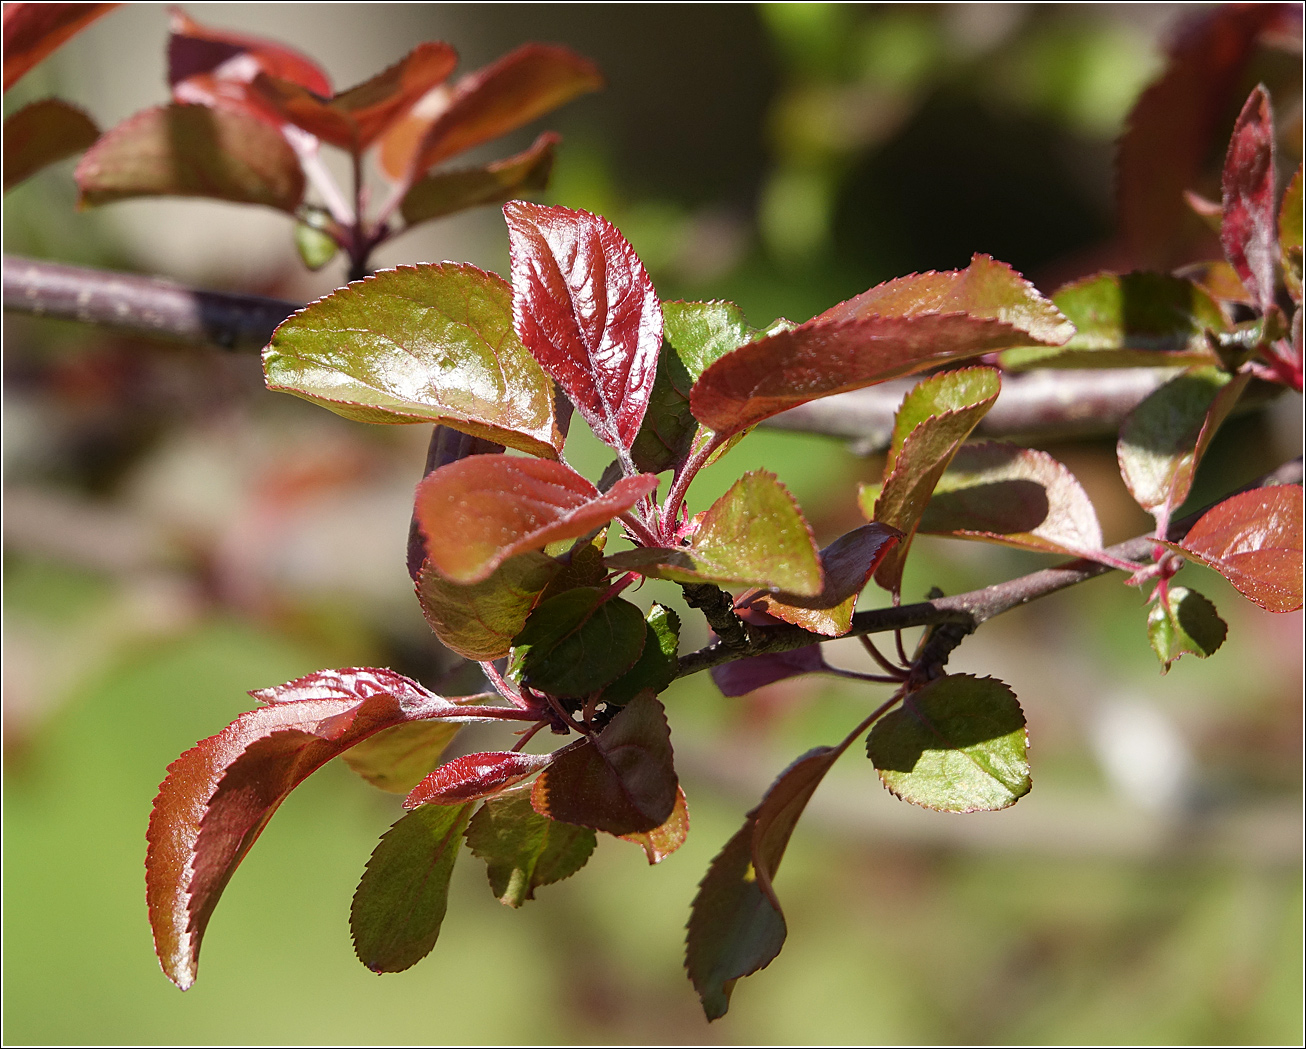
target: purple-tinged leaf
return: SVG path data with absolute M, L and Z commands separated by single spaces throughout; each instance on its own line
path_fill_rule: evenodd
M 1162 665 L 1162 673 L 1166 674 L 1174 661 L 1184 654 L 1190 653 L 1205 659 L 1219 649 L 1227 634 L 1227 626 L 1217 613 L 1212 603 L 1201 594 L 1183 587 L 1171 586 L 1164 600 L 1157 600 L 1149 611 L 1147 628 L 1150 643 Z
M 713 680 L 724 696 L 731 697 L 742 696 L 774 682 L 806 674 L 830 671 L 830 667 L 823 659 L 820 645 L 816 644 L 788 651 L 744 658 L 713 667 L 710 672 Z
M 459 726 L 441 721 L 417 721 L 399 724 L 383 730 L 357 744 L 341 756 L 342 760 L 357 774 L 380 789 L 390 793 L 407 794 L 435 768 L 442 754 L 459 730 Z
M 656 865 L 680 848 L 687 838 L 690 824 L 689 812 L 683 789 L 677 786 L 675 805 L 671 815 L 661 826 L 649 831 L 623 835 L 621 839 L 640 845 L 644 850 L 650 865 Z
M 554 162 L 554 149 L 561 140 L 554 132 L 544 132 L 527 151 L 480 167 L 466 170 L 442 171 L 427 175 L 412 186 L 402 199 L 400 209 L 405 222 L 410 226 L 474 207 L 501 203 L 530 191 L 547 189 Z
M 98 139 L 100 132 L 94 122 L 80 109 L 57 98 L 47 98 L 33 103 L 17 111 L 3 122 L 3 188 L 5 192 L 47 166 L 86 150 Z
M 467 264 L 445 263 L 387 270 L 334 292 L 292 315 L 278 327 L 263 354 L 265 378 L 269 389 L 295 394 L 353 420 L 374 423 L 438 422 L 480 438 L 553 459 L 562 446 L 551 382 L 517 339 L 511 325 L 511 290 L 502 278 Z
M 350 925 L 357 957 L 375 973 L 404 971 L 426 956 L 434 946 L 447 908 L 449 884 L 461 841 L 474 805 L 424 806 L 402 817 L 380 840 L 369 861 L 351 904 Z
M 120 5 L 115 3 L 8 3 L 3 7 L 3 90 L 6 91 L 32 68 L 92 22 Z
M 657 487 L 657 478 L 649 474 L 623 478 L 602 495 L 587 480 L 559 462 L 502 456 L 475 456 L 441 467 L 418 484 L 415 513 L 427 541 L 428 555 L 436 570 L 451 581 L 465 585 L 487 579 L 506 559 L 531 550 L 539 550 L 554 541 L 582 536 L 624 512 Z
M 1285 284 L 1293 300 L 1300 305 L 1303 298 L 1303 169 L 1300 163 L 1285 191 L 1279 212 L 1278 233 Z
M 1252 92 L 1235 124 L 1222 175 L 1223 208 L 1221 239 L 1226 257 L 1252 295 L 1261 313 L 1267 312 L 1274 302 L 1275 266 L 1280 254 L 1277 239 L 1273 119 L 1268 95 L 1262 85 Z
M 603 601 L 603 591 L 597 588 L 579 588 L 561 593 L 537 606 L 514 641 L 507 673 L 509 677 L 539 691 L 557 696 L 582 697 L 605 687 L 632 669 L 644 649 L 649 630 L 638 607 L 618 597 Z
M 417 585 L 417 595 L 425 617 L 442 644 L 467 659 L 481 662 L 497 659 L 508 654 L 514 637 L 520 632 L 543 592 L 562 567 L 559 562 L 537 551 L 529 551 L 503 561 L 488 578 L 470 585 L 459 585 L 446 579 L 428 563 L 423 566 Z
M 951 675 L 933 680 L 904 699 L 902 706 L 877 721 L 867 741 L 868 753 L 885 785 L 895 796 L 921 806 L 947 812 L 991 811 L 1008 807 L 1029 792 L 1031 785 L 1024 714 L 1009 687 L 997 679 L 960 675 Z
M 463 755 L 441 765 L 424 778 L 405 798 L 404 807 L 409 810 L 428 804 L 451 805 L 477 800 L 497 794 L 547 767 L 553 759 L 553 754 L 540 755 L 511 752 L 482 752 Z
M 618 836 L 651 831 L 662 826 L 674 812 L 678 788 L 665 710 L 650 690 L 636 695 L 590 743 L 559 755 L 534 783 L 530 799 L 536 811 L 553 819 L 590 827 Z
M 594 829 L 550 819 L 534 811 L 526 792 L 516 791 L 505 795 L 488 799 L 472 819 L 465 835 L 472 852 L 487 863 L 487 875 L 494 895 L 504 904 L 516 908 L 535 897 L 535 889 L 567 878 L 583 867 L 597 845 Z
M 519 337 L 545 370 L 556 379 L 597 436 L 609 446 L 628 451 L 640 430 L 654 383 L 664 324 L 659 300 L 644 267 L 625 238 L 607 220 L 583 211 L 512 201 L 503 207 L 510 234 L 514 324 Z

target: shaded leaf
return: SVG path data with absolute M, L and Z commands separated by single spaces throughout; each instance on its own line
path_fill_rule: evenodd
M 115 3 L 10 3 L 3 6 L 3 91 L 7 90 L 32 68 L 92 22 L 120 5 Z
M 597 436 L 611 447 L 628 450 L 638 433 L 651 395 L 664 328 L 659 300 L 644 267 L 625 238 L 607 220 L 583 211 L 512 201 L 503 207 L 510 234 L 514 323 L 521 340 L 548 373 L 556 379 Z
M 473 853 L 486 862 L 488 878 L 494 895 L 504 904 L 516 908 L 535 897 L 535 888 L 565 879 L 584 866 L 596 846 L 594 829 L 554 820 L 535 812 L 526 793 L 514 792 L 503 796 L 488 799 L 472 819 L 466 833 L 467 843 Z
M 75 171 L 82 206 L 97 205 L 143 196 L 192 196 L 264 205 L 293 213 L 303 199 L 305 179 L 293 149 L 276 129 L 245 113 L 202 106 L 175 104 L 143 110 L 109 130 L 84 154 Z
M 1223 212 L 1221 239 L 1227 258 L 1263 313 L 1267 312 L 1274 301 L 1275 265 L 1278 260 L 1273 121 L 1269 99 L 1264 87 L 1258 86 L 1247 100 L 1234 126 L 1222 176 Z
M 424 778 L 406 797 L 403 808 L 411 810 L 427 804 L 452 805 L 476 800 L 497 794 L 541 770 L 553 760 L 553 754 L 540 755 L 511 752 L 482 752 L 461 755 L 441 765 Z
M 927 808 L 952 812 L 988 811 L 1009 807 L 1031 789 L 1024 715 L 1012 691 L 999 680 L 968 675 L 951 675 L 936 679 L 905 698 L 901 707 L 878 720 L 867 740 L 868 753 L 886 787 L 899 798 Z
M 1227 634 L 1227 626 L 1217 613 L 1213 604 L 1201 594 L 1183 587 L 1169 587 L 1166 600 L 1157 600 L 1149 611 L 1147 627 L 1150 643 L 1162 665 L 1162 673 L 1168 672 L 1172 663 L 1185 653 L 1190 653 L 1204 659 L 1214 653 L 1223 643 Z
M 559 696 L 582 696 L 603 688 L 632 668 L 645 647 L 647 627 L 639 608 L 617 597 L 602 602 L 603 592 L 596 588 L 579 588 L 565 592 L 539 604 L 515 639 L 508 671 L 512 678 L 540 691 Z
M 656 865 L 680 848 L 687 839 L 690 823 L 687 802 L 682 788 L 677 787 L 675 804 L 671 816 L 660 826 L 651 831 L 622 835 L 622 839 L 640 845 L 644 850 L 650 865 Z
M 559 462 L 503 456 L 473 456 L 444 466 L 429 475 L 418 485 L 415 512 L 427 541 L 428 555 L 435 568 L 449 580 L 466 585 L 486 579 L 508 558 L 562 539 L 581 537 L 632 507 L 657 486 L 656 476 L 644 475 L 622 478 L 607 493 L 599 493 L 587 480 Z
M 99 138 L 99 130 L 92 120 L 80 109 L 55 97 L 31 103 L 5 119 L 3 130 L 3 187 L 6 192 L 43 168 L 89 148 Z
M 1224 258 L 1190 264 L 1175 271 L 1175 276 L 1190 280 L 1214 299 L 1226 302 L 1234 302 L 1252 305 L 1252 299 L 1231 265 Z
M 536 811 L 548 817 L 589 827 L 619 836 L 655 830 L 664 824 L 674 811 L 678 788 L 668 727 L 662 705 L 650 691 L 637 694 L 590 743 L 561 754 L 535 781 L 530 799 Z
M 429 174 L 414 184 L 404 196 L 399 209 L 409 226 L 474 207 L 500 203 L 529 191 L 547 189 L 554 161 L 554 149 L 561 140 L 554 132 L 546 132 L 526 151 L 478 168 Z
M 1302 165 L 1299 164 L 1284 193 L 1279 214 L 1278 233 L 1285 284 L 1293 300 L 1299 304 L 1302 302 L 1303 270 L 1303 214 Z
M 424 565 L 418 581 L 417 594 L 424 616 L 443 645 L 467 659 L 480 662 L 497 659 L 508 654 L 513 638 L 520 632 L 533 608 L 545 589 L 562 567 L 556 560 L 536 551 L 530 551 L 504 560 L 489 577 L 478 583 L 462 585 L 448 581 L 429 563 Z
M 611 707 L 624 705 L 639 692 L 647 689 L 658 695 L 675 680 L 678 664 L 680 621 L 676 612 L 654 601 L 645 620 L 645 641 L 639 657 L 632 667 L 604 688 L 603 699 Z
M 463 833 L 474 806 L 470 805 L 424 806 L 404 816 L 381 838 L 367 865 L 351 904 L 350 925 L 356 953 L 363 964 L 376 973 L 404 971 L 426 956 L 434 946 L 447 908 L 449 883 Z
M 712 668 L 710 673 L 714 682 L 723 695 L 730 697 L 742 696 L 766 685 L 795 676 L 831 670 L 823 659 L 820 644 L 815 644 L 784 652 L 765 654 L 732 661 Z
M 416 721 L 397 725 L 383 730 L 357 744 L 342 756 L 342 760 L 357 774 L 383 791 L 406 795 L 434 769 L 443 752 L 458 732 L 460 726 L 439 721 Z
M 265 378 L 269 389 L 292 393 L 358 421 L 377 423 L 439 422 L 476 436 L 538 455 L 555 456 L 564 442 L 556 418 L 552 383 L 519 342 L 512 327 L 510 288 L 502 278 L 467 264 L 444 263 L 388 270 L 336 291 L 298 311 L 279 326 L 263 354 Z

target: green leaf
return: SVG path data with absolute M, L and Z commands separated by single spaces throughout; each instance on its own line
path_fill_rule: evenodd
M 896 417 L 891 446 L 887 454 L 883 484 L 871 507 L 863 491 L 860 502 L 867 519 L 895 528 L 903 534 L 902 540 L 886 553 L 875 572 L 876 581 L 887 590 L 896 591 L 900 585 L 904 564 L 921 516 L 939 480 L 962 443 L 997 399 L 1001 384 L 998 372 L 993 368 L 976 367 L 940 374 L 924 380 L 908 393 Z
M 403 198 L 400 209 L 406 223 L 410 226 L 475 207 L 501 203 L 530 191 L 547 189 L 554 162 L 554 151 L 561 138 L 555 132 L 544 132 L 527 151 L 481 167 L 467 170 L 443 171 L 427 175 L 415 184 Z
M 1302 300 L 1303 274 L 1303 169 L 1300 163 L 1283 196 L 1279 215 L 1278 230 L 1284 279 L 1288 290 L 1294 301 L 1300 304 Z
M 335 257 L 339 250 L 339 243 L 323 228 L 317 212 L 312 212 L 307 218 L 296 223 L 294 230 L 294 237 L 297 250 L 306 267 L 313 271 L 321 269 Z
M 500 277 L 466 264 L 441 263 L 384 271 L 308 305 L 281 324 L 263 353 L 267 387 L 300 396 L 353 420 L 375 423 L 434 422 L 529 453 L 554 458 L 564 442 L 555 417 L 553 384 L 514 334 L 510 286 Z
M 364 740 L 342 755 L 344 762 L 357 774 L 380 789 L 391 793 L 406 794 L 435 768 L 443 752 L 457 733 L 460 725 L 432 720 L 403 723 L 384 730 Z
M 404 971 L 427 955 L 435 944 L 447 907 L 449 883 L 461 838 L 475 805 L 454 806 L 425 805 L 405 815 L 381 838 L 361 879 L 351 907 L 350 923 L 357 957 L 376 973 Z
M 597 588 L 577 588 L 540 603 L 514 641 L 509 670 L 510 676 L 528 686 L 557 696 L 582 696 L 608 685 L 633 666 L 644 648 L 647 628 L 639 608 L 618 597 L 600 603 L 603 592 Z
M 647 689 L 660 694 L 673 682 L 677 673 L 680 620 L 675 612 L 655 601 L 646 618 L 646 634 L 643 649 L 636 663 L 619 678 L 604 689 L 603 700 L 611 706 L 621 706 L 627 703 L 640 691 Z
M 1201 594 L 1183 587 L 1170 587 L 1166 599 L 1156 601 L 1150 609 L 1148 617 L 1148 634 L 1151 645 L 1162 665 L 1162 674 L 1168 672 L 1172 663 L 1185 653 L 1190 653 L 1202 658 L 1210 656 L 1222 645 L 1227 634 L 1227 626 L 1217 613 L 1213 604 Z
M 1000 359 L 1004 368 L 1016 370 L 1038 366 L 1062 368 L 1197 365 L 1219 363 L 1205 333 L 1227 331 L 1230 325 L 1216 300 L 1191 280 L 1154 272 L 1134 272 L 1125 274 L 1104 273 L 1078 280 L 1061 288 L 1051 300 L 1076 327 L 1076 334 L 1061 347 L 1025 346 L 1002 351 Z
M 1012 691 L 1000 680 L 962 675 L 952 675 L 934 680 L 905 698 L 901 707 L 879 719 L 867 740 L 868 753 L 886 787 L 897 797 L 924 807 L 951 812 L 989 811 L 1009 807 L 1031 789 L 1024 715 Z
M 639 845 L 644 849 L 646 857 L 650 865 L 656 865 L 680 848 L 687 839 L 690 823 L 687 802 L 682 788 L 677 786 L 675 805 L 671 815 L 662 825 L 649 831 L 621 835 L 622 839 Z
M 417 594 L 424 616 L 443 645 L 467 659 L 478 661 L 494 660 L 508 654 L 514 637 L 521 631 L 531 611 L 550 582 L 562 570 L 559 562 L 537 551 L 529 551 L 506 560 L 486 579 L 479 583 L 461 585 L 447 580 L 428 562 L 423 565 L 418 582 Z
M 560 567 L 558 572 L 545 589 L 541 597 L 546 600 L 573 588 L 599 586 L 607 579 L 608 571 L 602 562 L 608 529 L 604 528 L 592 537 L 583 537 L 573 540 L 562 540 L 545 548 L 545 552 L 551 554 Z
M 532 809 L 528 792 L 519 791 L 488 799 L 472 819 L 465 834 L 471 852 L 487 863 L 487 875 L 494 895 L 504 904 L 516 908 L 535 897 L 534 889 L 567 878 L 584 866 L 596 846 L 596 835 L 593 829 L 550 819 Z
M 91 118 L 80 109 L 60 99 L 48 98 L 33 103 L 17 111 L 5 120 L 3 130 L 3 187 L 6 192 L 43 168 L 88 149 L 99 138 L 99 130 Z

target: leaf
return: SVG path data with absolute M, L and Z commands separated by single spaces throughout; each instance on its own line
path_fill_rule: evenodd
M 901 537 L 895 529 L 881 524 L 866 524 L 844 534 L 820 552 L 823 580 L 822 591 L 814 597 L 804 597 L 783 593 L 751 592 L 740 597 L 736 604 L 737 608 L 750 608 L 811 631 L 833 637 L 849 631 L 857 598 L 877 567 Z
M 320 212 L 310 212 L 308 218 L 299 220 L 294 226 L 294 237 L 296 248 L 302 261 L 309 270 L 316 271 L 324 267 L 338 254 L 340 246 L 321 221 L 330 217 Z
M 502 903 L 515 908 L 534 898 L 535 889 L 567 878 L 584 866 L 596 846 L 596 835 L 592 829 L 554 820 L 535 812 L 526 793 L 516 792 L 488 799 L 472 819 L 466 833 L 467 843 L 472 852 L 487 863 L 487 874 L 493 893 Z
M 80 109 L 55 97 L 33 102 L 5 119 L 3 131 L 3 187 L 6 192 L 43 168 L 88 149 L 101 134 L 93 121 Z
M 262 356 L 268 388 L 300 396 L 355 421 L 378 423 L 436 422 L 533 454 L 554 457 L 564 444 L 556 416 L 552 383 L 517 339 L 511 324 L 511 289 L 501 277 L 467 264 L 444 263 L 388 270 L 338 290 L 295 313 L 278 327 Z
M 472 455 L 483 454 L 501 454 L 505 450 L 503 445 L 471 436 L 446 426 L 437 424 L 432 429 L 422 476 L 428 476 L 440 467 Z M 420 580 L 426 559 L 425 539 L 414 511 L 410 518 L 406 555 L 406 567 L 410 577 L 418 587 L 419 602 L 421 598 Z
M 1078 557 L 1102 547 L 1102 534 L 1094 507 L 1075 476 L 1062 464 L 1044 451 L 996 442 L 984 442 L 962 446 L 936 486 L 918 524 L 918 531 L 995 542 L 1020 548 Z
M 1222 258 L 1190 264 L 1175 271 L 1175 275 L 1190 280 L 1213 298 L 1225 302 L 1233 302 L 1252 305 L 1251 297 L 1239 279 L 1236 272 L 1228 262 Z
M 1299 164 L 1284 193 L 1279 214 L 1278 233 L 1285 284 L 1293 300 L 1300 305 L 1302 301 L 1303 273 L 1303 212 L 1302 165 Z
M 735 660 L 712 668 L 710 673 L 714 682 L 723 695 L 730 697 L 742 696 L 774 682 L 810 673 L 823 672 L 831 669 L 823 658 L 819 643 L 783 652 L 766 654 Z
M 603 87 L 603 79 L 594 64 L 563 47 L 528 43 L 486 67 L 458 80 L 448 105 L 430 125 L 413 155 L 409 177 L 414 179 L 444 159 L 501 136 L 524 125 L 580 95 Z
M 464 586 L 446 580 L 430 563 L 424 564 L 418 581 L 417 594 L 424 615 L 442 644 L 464 658 L 480 662 L 497 659 L 508 654 L 513 638 L 521 631 L 532 609 L 549 583 L 562 568 L 557 561 L 537 551 L 529 551 L 505 560 L 484 581 Z
M 886 283 L 831 309 L 803 325 L 748 343 L 709 366 L 692 390 L 691 405 L 695 418 L 719 434 L 733 434 L 773 415 L 814 399 L 860 388 L 957 359 L 1028 343 L 1060 345 L 1074 335 L 1074 327 L 1024 279 L 1007 265 L 976 254 L 967 270 L 915 275 Z
M 1196 467 L 1219 426 L 1227 416 L 1250 380 L 1247 374 L 1232 377 L 1217 368 L 1201 368 L 1182 373 L 1153 392 L 1128 415 L 1122 425 L 1116 453 L 1123 478 L 1139 505 L 1159 519 L 1165 518 L 1188 497 Z
M 542 133 L 528 150 L 488 165 L 467 170 L 439 172 L 427 175 L 415 184 L 403 197 L 400 208 L 404 220 L 410 226 L 478 206 L 501 203 L 524 192 L 547 189 L 554 162 L 554 151 L 561 138 L 553 132 Z
M 239 111 L 175 104 L 143 110 L 109 130 L 84 154 L 75 171 L 82 206 L 92 206 L 143 196 L 190 196 L 264 205 L 293 213 L 304 198 L 305 180 L 298 158 L 283 136 L 267 123 Z
M 678 788 L 669 733 L 663 706 L 649 690 L 632 699 L 598 735 L 591 737 L 588 744 L 561 754 L 535 781 L 530 798 L 536 811 L 551 818 L 586 826 L 618 836 L 650 831 L 662 826 L 674 811 Z
M 652 389 L 664 327 L 659 300 L 642 263 L 620 232 L 605 219 L 583 211 L 511 201 L 503 207 L 510 234 L 514 326 L 524 345 L 559 384 L 599 438 L 611 447 L 628 451 L 640 428 Z
M 443 752 L 457 733 L 460 726 L 439 721 L 417 721 L 397 725 L 383 730 L 356 745 L 342 756 L 342 760 L 357 774 L 380 789 L 390 793 L 407 794 L 436 766 Z
M 532 688 L 558 696 L 585 696 L 613 682 L 634 665 L 645 647 L 647 628 L 642 614 L 636 606 L 619 598 L 602 601 L 603 592 L 597 588 L 581 588 L 564 592 L 540 604 L 515 639 L 508 672 L 511 677 Z
M 978 366 L 926 378 L 907 394 L 897 415 L 885 467 L 885 480 L 867 517 L 902 532 L 903 539 L 885 554 L 875 572 L 876 581 L 887 590 L 898 591 L 904 565 L 917 525 L 937 483 L 961 445 L 997 399 L 1001 384 L 997 370 Z M 861 500 L 864 514 L 867 500 L 864 491 Z
M 476 800 L 497 794 L 541 770 L 553 760 L 553 754 L 540 755 L 511 752 L 484 752 L 461 755 L 443 764 L 431 772 L 409 793 L 404 802 L 404 808 L 410 810 L 427 804 L 452 805 Z
M 1180 547 L 1170 543 L 1171 548 L 1220 572 L 1240 593 L 1264 609 L 1274 612 L 1292 612 L 1303 606 L 1303 507 L 1301 486 L 1287 485 L 1256 489 L 1230 497 L 1203 515 L 1187 534 Z
M 608 492 L 600 494 L 587 480 L 559 462 L 502 456 L 473 456 L 444 466 L 429 475 L 418 485 L 415 512 L 427 541 L 428 555 L 433 565 L 445 578 L 464 585 L 485 580 L 508 558 L 559 540 L 582 536 L 632 507 L 657 486 L 656 476 L 642 475 L 622 478 Z
M 806 753 L 781 773 L 741 828 L 714 859 L 695 896 L 688 925 L 685 966 L 710 1022 L 726 1014 L 735 981 L 767 966 L 779 954 L 787 934 L 785 920 L 772 884 L 793 830 L 813 792 L 844 748 L 818 747 Z
M 427 805 L 405 815 L 383 836 L 368 863 L 351 905 L 350 924 L 356 953 L 363 964 L 376 973 L 404 971 L 426 956 L 434 946 L 447 908 L 449 884 L 462 835 L 474 808 L 473 804 L 444 806 Z
M 543 592 L 542 598 L 547 599 L 565 591 L 581 587 L 593 587 L 602 585 L 607 581 L 608 571 L 603 562 L 603 555 L 608 529 L 604 528 L 574 540 L 563 540 L 546 546 L 546 552 L 554 552 L 560 569 Z
M 1162 674 L 1167 673 L 1173 662 L 1187 652 L 1204 659 L 1220 648 L 1227 634 L 1227 626 L 1217 613 L 1213 604 L 1201 594 L 1183 587 L 1170 587 L 1166 599 L 1156 601 L 1151 607 L 1148 617 L 1148 634 L 1151 645 L 1162 665 Z
M 416 683 L 389 670 L 351 668 L 316 673 L 273 688 L 250 693 L 267 705 L 243 714 L 222 731 L 202 741 L 173 762 L 155 800 L 149 824 L 146 866 L 147 898 L 157 954 L 166 975 L 183 990 L 194 984 L 200 945 L 207 923 L 230 877 L 288 793 L 321 765 L 377 732 L 401 723 L 438 719 L 447 722 L 492 721 L 515 712 L 457 704 L 431 693 Z
M 13 3 L 3 5 L 3 90 L 6 91 L 32 68 L 92 22 L 120 5 L 115 3 L 78 4 L 70 3 Z
M 678 653 L 680 621 L 676 613 L 662 604 L 653 602 L 645 621 L 645 640 L 639 657 L 631 668 L 603 689 L 603 699 L 611 708 L 627 704 L 637 693 L 646 689 L 658 694 L 665 690 L 675 679 L 678 667 Z
M 1269 98 L 1263 86 L 1258 86 L 1249 97 L 1235 123 L 1222 175 L 1223 213 L 1221 240 L 1227 258 L 1254 299 L 1261 313 L 1267 312 L 1274 302 L 1275 266 L 1278 256 L 1274 150 L 1274 130 Z
M 886 787 L 897 797 L 923 807 L 950 812 L 990 811 L 1009 807 L 1030 790 L 1025 719 L 1014 694 L 1002 681 L 968 675 L 950 675 L 934 680 L 905 698 L 901 707 L 878 720 L 867 741 L 868 753 Z
M 1122 274 L 1102 273 L 1062 286 L 1052 300 L 1078 331 L 1061 347 L 1018 347 L 1001 352 L 1002 367 L 1016 370 L 1033 367 L 1155 367 L 1194 364 L 1214 364 L 1219 362 L 1207 339 L 1206 332 L 1226 332 L 1230 327 L 1218 303 L 1197 282 L 1151 271 Z
M 680 848 L 687 839 L 689 828 L 689 813 L 683 789 L 677 787 L 675 806 L 670 817 L 660 826 L 650 831 L 624 835 L 621 839 L 640 845 L 644 850 L 650 865 L 656 865 Z

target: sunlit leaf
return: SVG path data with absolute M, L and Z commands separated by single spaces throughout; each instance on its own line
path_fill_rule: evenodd
M 321 222 L 322 212 L 310 212 L 308 219 L 303 218 L 295 224 L 294 239 L 297 250 L 306 267 L 313 271 L 319 270 L 332 261 L 339 253 L 340 245 Z
M 554 162 L 554 151 L 561 138 L 555 133 L 546 132 L 526 151 L 481 167 L 466 170 L 442 171 L 427 175 L 410 188 L 400 204 L 401 215 L 409 226 L 474 207 L 500 203 L 533 190 L 542 190 L 547 187 Z
M 445 749 L 457 733 L 460 726 L 440 721 L 416 721 L 397 725 L 381 731 L 357 744 L 342 756 L 342 760 L 357 774 L 379 788 L 390 793 L 407 794 L 434 769 Z
M 1222 175 L 1223 207 L 1221 239 L 1227 257 L 1263 314 L 1274 303 L 1275 265 L 1280 255 L 1277 239 L 1273 118 L 1269 98 L 1263 87 L 1258 86 L 1249 97 L 1235 123 Z
M 467 843 L 473 853 L 486 862 L 488 879 L 495 896 L 504 904 L 516 908 L 535 897 L 534 889 L 568 878 L 583 866 L 597 845 L 594 829 L 551 819 L 534 811 L 527 793 L 515 792 L 504 796 L 488 799 L 472 819 L 466 833 Z
M 513 678 L 537 690 L 560 696 L 584 696 L 613 682 L 633 667 L 645 647 L 648 630 L 639 608 L 618 597 L 602 602 L 602 591 L 596 588 L 577 588 L 543 602 L 532 613 L 523 629 L 514 640 L 509 672 Z
M 1303 272 L 1303 169 L 1300 163 L 1284 194 L 1279 214 L 1278 233 L 1285 284 L 1294 301 L 1300 304 L 1302 300 Z
M 622 839 L 640 845 L 643 849 L 650 865 L 656 865 L 680 848 L 687 839 L 690 822 L 687 804 L 683 789 L 677 787 L 676 800 L 671 816 L 660 826 L 650 831 L 621 835 Z
M 410 810 L 427 804 L 452 805 L 477 800 L 499 793 L 545 768 L 554 759 L 552 754 L 541 755 L 512 752 L 481 752 L 458 756 L 431 771 L 405 798 L 404 807 Z
M 653 602 L 646 618 L 646 634 L 643 648 L 636 663 L 620 677 L 604 688 L 603 700 L 611 707 L 624 705 L 640 691 L 648 689 L 656 694 L 662 692 L 675 680 L 678 664 L 678 651 L 680 620 L 676 613 L 662 604 Z
M 731 661 L 712 668 L 710 672 L 714 682 L 726 697 L 742 696 L 766 685 L 795 676 L 831 670 L 823 658 L 820 645 L 815 644 L 783 652 L 766 654 Z
M 489 661 L 508 655 L 513 637 L 519 633 L 542 593 L 562 567 L 556 560 L 536 551 L 530 551 L 504 560 L 487 579 L 469 585 L 461 585 L 446 580 L 431 564 L 424 565 L 418 581 L 417 593 L 424 615 L 442 644 L 468 660 Z
M 1224 642 L 1227 632 L 1227 626 L 1217 613 L 1213 604 L 1198 592 L 1176 586 L 1169 588 L 1166 601 L 1157 600 L 1149 611 L 1147 628 L 1150 643 L 1162 665 L 1162 673 L 1167 672 L 1174 661 L 1187 652 L 1204 659 L 1214 653 Z
M 59 99 L 49 98 L 31 104 L 17 111 L 5 120 L 3 130 L 3 187 L 6 192 L 43 168 L 88 149 L 99 138 L 99 130 L 93 121 L 80 109 Z
M 116 3 L 26 3 L 5 3 L 3 11 L 3 88 L 5 92 L 33 67 L 92 22 L 120 5 Z

